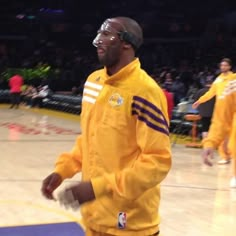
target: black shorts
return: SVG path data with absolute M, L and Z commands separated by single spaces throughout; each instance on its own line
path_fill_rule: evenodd
M 209 117 L 203 117 L 201 118 L 202 132 L 208 132 L 209 130 L 210 124 L 211 126 L 211 119 L 213 118 Z

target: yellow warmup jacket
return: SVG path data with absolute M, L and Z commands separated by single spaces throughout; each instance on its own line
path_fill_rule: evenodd
M 209 90 L 204 95 L 199 98 L 197 102 L 202 103 L 204 103 L 209 100 L 215 96 L 216 96 L 216 100 L 214 108 L 213 117 L 213 119 L 217 119 L 216 114 L 218 114 L 221 110 L 221 106 L 218 105 L 218 99 L 224 90 L 228 82 L 233 79 L 234 75 L 231 71 L 227 75 L 221 74 L 218 76 L 214 82 Z M 223 147 L 224 147 L 224 140 L 223 138 L 221 145 L 219 143 L 219 148 L 218 150 L 221 157 L 222 158 L 228 158 L 228 154 L 226 154 Z M 228 137 L 229 134 L 228 133 L 225 137 L 225 138 Z
M 204 95 L 199 98 L 197 102 L 201 103 L 205 103 L 206 102 L 215 96 L 216 96 L 216 99 L 224 91 L 225 87 L 230 80 L 233 79 L 233 75 L 235 75 L 231 72 L 230 72 L 225 76 L 224 74 L 220 74 L 213 83 L 210 89 Z M 216 106 L 215 108 L 217 109 Z
M 216 111 L 216 112 L 212 121 L 211 127 L 207 137 L 203 142 L 204 149 L 205 148 L 216 148 L 219 144 L 220 142 L 224 140 L 225 136 L 229 133 L 231 133 L 229 141 L 229 149 L 231 153 L 233 158 L 236 158 L 236 119 L 235 115 L 236 109 L 236 77 L 235 79 L 228 82 L 228 84 L 222 94 L 218 99 L 218 106 L 221 108 Z
M 160 198 L 160 183 L 166 176 L 171 166 L 171 156 L 168 126 L 168 118 L 166 99 L 160 88 L 140 67 L 140 63 L 138 58 L 112 76 L 108 76 L 105 68 L 97 71 L 90 75 L 85 85 L 83 95 L 81 121 L 82 133 L 71 152 L 62 154 L 57 161 L 55 171 L 61 175 L 63 179 L 70 178 L 82 170 L 82 179 L 86 181 L 91 180 L 96 198 L 93 202 L 86 203 L 81 208 L 85 226 L 99 232 L 103 232 L 113 235 L 140 236 L 151 235 L 158 231 L 158 227 L 160 220 L 158 213 Z

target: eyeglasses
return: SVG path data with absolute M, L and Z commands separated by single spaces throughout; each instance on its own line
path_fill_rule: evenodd
M 96 38 L 93 41 L 93 45 L 96 47 L 98 47 L 100 43 L 101 44 L 105 45 L 112 41 L 113 41 L 117 38 L 120 38 L 120 34 L 123 32 L 118 31 L 110 25 L 112 21 L 108 19 L 102 25 L 98 31 L 97 34 Z M 117 22 L 116 22 L 116 23 L 120 24 Z M 124 28 L 123 25 L 122 27 Z

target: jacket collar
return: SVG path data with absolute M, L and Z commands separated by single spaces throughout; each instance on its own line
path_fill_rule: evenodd
M 127 75 L 129 75 L 133 73 L 138 69 L 141 67 L 140 62 L 138 58 L 136 58 L 136 59 L 124 67 L 116 73 L 114 75 L 110 76 L 107 74 L 107 70 L 105 66 L 104 71 L 105 83 L 108 83 L 127 78 Z
M 225 75 L 222 73 L 220 74 L 220 78 L 224 80 L 226 80 L 230 79 L 233 74 L 234 73 L 230 71 L 227 75 Z

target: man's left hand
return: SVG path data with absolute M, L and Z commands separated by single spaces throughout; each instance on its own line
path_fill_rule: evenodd
M 95 199 L 95 195 L 93 190 L 92 183 L 90 182 L 80 182 L 79 184 L 68 187 L 66 189 L 59 193 L 58 198 L 59 201 L 61 205 L 65 206 L 67 208 L 73 208 L 71 209 L 76 210 L 80 207 L 79 206 L 87 202 L 91 201 Z
M 203 151 L 202 156 L 204 164 L 209 165 L 207 166 L 211 166 L 213 165 L 212 161 L 214 157 L 214 149 L 212 148 L 204 148 Z

